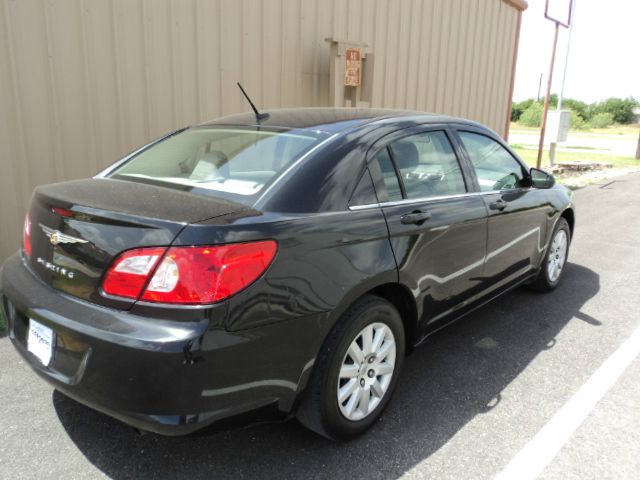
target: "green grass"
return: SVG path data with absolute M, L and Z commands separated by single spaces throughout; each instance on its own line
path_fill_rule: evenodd
M 609 163 L 616 167 L 626 167 L 631 166 L 640 167 L 640 160 L 637 160 L 631 156 L 609 155 L 587 152 L 570 152 L 556 151 L 556 163 L 579 161 L 587 161 L 594 162 Z M 537 149 L 527 149 L 517 144 L 511 146 L 521 158 L 530 166 L 535 166 L 537 158 Z M 544 151 L 542 161 L 543 166 L 548 165 L 548 151 Z
M 0 333 L 2 333 L 6 328 L 6 323 L 2 313 L 2 309 L 0 309 Z
M 629 136 L 633 138 L 637 138 L 639 133 L 640 125 L 636 124 L 626 125 L 615 124 L 610 127 L 602 128 L 589 128 L 582 130 L 570 129 L 570 133 L 575 133 L 588 135 L 590 134 L 603 135 L 601 134 L 612 135 Z M 521 124 L 512 122 L 510 125 L 510 131 L 517 131 L 530 133 L 531 132 L 539 132 L 541 127 L 528 127 Z

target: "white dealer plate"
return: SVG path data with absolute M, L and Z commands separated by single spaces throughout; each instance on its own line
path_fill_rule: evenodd
M 43 325 L 32 319 L 29 319 L 29 329 L 27 343 L 28 350 L 32 353 L 41 361 L 43 365 L 48 366 L 51 360 L 53 352 L 54 338 L 53 330 Z

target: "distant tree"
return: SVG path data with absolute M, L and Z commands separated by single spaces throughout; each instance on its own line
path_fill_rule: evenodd
M 589 125 L 579 113 L 570 109 L 571 113 L 570 118 L 570 128 L 577 130 L 584 130 L 588 129 Z
M 605 128 L 610 126 L 614 123 L 612 114 L 605 112 L 601 113 L 595 115 L 590 119 L 589 124 L 592 128 Z
M 519 121 L 522 114 L 526 110 L 536 101 L 533 99 L 529 99 L 519 102 L 515 102 L 512 104 L 512 108 L 511 121 L 515 122 Z
M 533 127 L 537 127 L 541 126 L 542 120 L 543 110 L 543 106 L 537 102 L 533 102 L 522 114 L 519 119 L 520 123 L 526 126 Z
M 638 101 L 632 97 L 624 98 L 610 98 L 604 101 L 588 104 L 579 100 L 568 98 L 563 99 L 563 109 L 568 109 L 572 111 L 572 121 L 581 126 L 575 128 L 586 128 L 593 118 L 600 114 L 610 114 L 614 123 L 626 124 L 631 123 L 635 120 L 634 108 L 639 105 Z M 514 104 L 512 104 L 512 112 L 511 117 L 512 121 L 524 123 L 522 118 L 527 110 L 535 104 L 542 106 L 542 102 L 538 102 L 534 99 L 528 99 Z M 558 94 L 552 94 L 549 100 L 550 108 L 557 108 Z M 527 122 L 534 121 L 538 110 L 535 106 L 527 118 Z M 602 124 L 608 117 L 600 116 L 596 122 Z
M 610 98 L 595 105 L 595 113 L 608 113 L 612 115 L 614 123 L 627 124 L 634 122 L 635 116 L 632 110 L 638 105 L 638 101 L 631 97 L 625 99 L 617 98 Z
M 563 108 L 567 108 L 571 110 L 582 117 L 583 120 L 588 121 L 590 120 L 588 109 L 589 105 L 584 102 L 569 98 L 565 98 L 567 99 L 563 99 Z

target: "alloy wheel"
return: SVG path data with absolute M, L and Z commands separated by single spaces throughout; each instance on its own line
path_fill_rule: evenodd
M 393 376 L 396 357 L 396 345 L 395 338 L 391 329 L 383 323 L 373 323 L 362 329 L 351 343 L 342 361 L 337 388 L 337 399 L 342 415 L 350 421 L 360 421 L 372 413 L 380 403 L 389 388 Z
M 547 272 L 549 280 L 554 283 L 558 280 L 565 263 L 567 255 L 568 239 L 565 230 L 560 229 L 556 233 L 552 241 L 549 251 L 547 261 Z

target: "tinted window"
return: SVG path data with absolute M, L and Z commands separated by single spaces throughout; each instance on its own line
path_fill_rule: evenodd
M 486 136 L 479 134 L 461 131 L 459 134 L 470 157 L 471 162 L 475 168 L 481 191 L 490 191 L 517 188 L 521 186 L 524 177 L 521 165 L 508 151 L 497 142 Z
M 364 173 L 356 187 L 349 203 L 350 206 L 363 205 L 370 205 L 378 202 L 371 177 L 368 170 L 364 172 Z
M 326 135 L 293 130 L 284 132 L 280 131 L 270 131 L 262 127 L 231 128 L 225 127 L 200 127 L 189 129 L 170 137 L 143 151 L 115 171 L 112 175 L 131 180 L 154 180 L 177 185 L 190 187 L 198 193 L 207 191 L 222 192 L 243 196 L 257 194 L 271 179 L 275 177 L 289 165 L 324 139 Z
M 403 198 L 397 175 L 391 158 L 386 148 L 376 154 L 373 160 L 374 162 L 378 162 L 386 188 L 388 196 L 387 201 L 401 200 Z M 385 201 L 382 198 L 381 201 Z
M 456 156 L 450 143 L 445 133 L 441 131 L 427 132 L 403 138 L 391 144 L 390 148 L 405 187 L 407 198 L 423 198 L 466 193 L 463 175 Z

